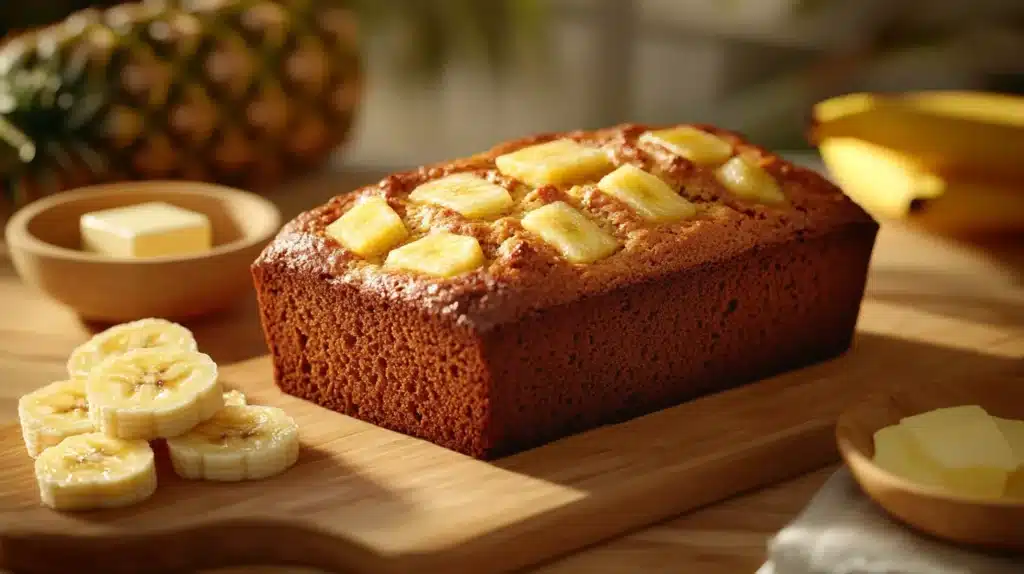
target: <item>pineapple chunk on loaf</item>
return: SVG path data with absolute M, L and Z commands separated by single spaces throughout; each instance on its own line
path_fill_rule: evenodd
M 501 456 L 607 423 L 616 422 L 841 353 L 850 345 L 878 225 L 823 177 L 747 142 L 740 135 L 704 125 L 654 126 L 624 125 L 601 130 L 548 134 L 506 143 L 471 157 L 393 175 L 380 183 L 340 196 L 291 220 L 252 266 L 262 321 L 281 390 L 335 410 L 481 459 Z

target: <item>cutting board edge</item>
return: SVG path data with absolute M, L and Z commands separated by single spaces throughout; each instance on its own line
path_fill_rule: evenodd
M 608 486 L 610 477 L 614 483 L 625 471 L 640 473 L 640 480 L 631 487 L 635 492 L 653 479 L 663 492 L 685 497 L 672 489 L 673 480 L 695 473 L 693 467 L 715 460 L 732 459 L 733 469 L 741 468 L 753 458 L 778 456 L 780 465 L 791 464 L 767 478 L 763 476 L 727 487 L 720 493 L 667 506 L 662 499 L 648 496 L 656 506 L 626 520 L 619 519 L 605 531 L 588 530 L 577 533 L 578 541 L 564 536 L 566 521 L 555 519 L 546 525 L 560 530 L 557 536 L 544 531 L 544 519 L 529 527 L 497 520 L 471 523 L 476 530 L 470 538 L 460 538 L 460 544 L 437 545 L 438 538 L 431 536 L 402 546 L 401 552 L 394 552 L 395 545 L 380 544 L 381 538 L 334 531 L 323 537 L 334 549 L 342 539 L 355 555 L 337 557 L 332 550 L 323 554 L 339 561 L 328 569 L 355 568 L 357 572 L 408 572 L 410 567 L 422 572 L 481 572 L 475 566 L 486 565 L 489 572 L 507 572 L 548 561 L 581 548 L 691 510 L 831 464 L 838 460 L 834 439 L 834 426 L 839 407 L 856 398 L 890 386 L 892 378 L 899 379 L 900 369 L 887 363 L 879 364 L 869 348 L 868 356 L 849 358 L 839 357 L 787 372 L 727 391 L 706 396 L 616 425 L 611 425 L 569 437 L 540 448 L 551 448 L 525 466 L 510 465 L 503 469 L 538 476 L 555 485 L 583 483 L 602 495 L 583 504 L 571 504 L 582 519 L 589 519 L 595 512 L 636 514 L 636 508 L 613 508 L 627 505 L 628 497 Z M 690 415 L 717 407 L 730 413 L 725 421 L 755 417 L 758 438 L 738 436 L 728 440 L 725 447 L 716 446 L 701 456 L 682 455 L 676 438 L 663 443 L 658 440 L 666 424 L 682 431 L 689 427 Z M 617 471 L 603 472 L 596 486 L 588 479 L 562 473 L 564 455 L 579 455 L 576 463 L 595 453 L 623 455 L 638 438 L 622 435 L 622 427 L 631 427 L 635 435 L 656 439 L 644 448 L 644 455 Z M 239 369 L 263 372 L 229 378 L 228 385 L 252 391 L 252 396 L 271 399 L 279 394 L 316 411 L 339 414 L 280 392 L 266 371 L 266 356 L 239 363 Z M 530 554 L 497 566 L 484 555 L 511 531 L 518 537 L 528 536 L 534 530 L 531 550 L 513 549 L 508 552 Z M 926 371 L 915 384 L 924 384 L 927 380 L 963 376 L 967 368 L 977 377 L 978 365 L 970 360 Z M 821 445 L 820 455 L 794 457 L 792 448 L 774 442 L 800 439 Z M 695 440 L 717 442 L 717 421 L 705 425 L 682 444 Z M 664 476 L 648 476 L 652 468 L 661 469 L 666 456 L 681 458 Z M 794 405 L 794 415 L 772 420 L 779 401 Z M 363 561 L 354 549 L 360 539 L 367 542 L 372 554 Z M 526 515 L 529 522 L 536 516 L 555 516 L 556 505 L 547 504 L 546 510 Z M 301 557 L 298 564 L 317 564 L 309 555 Z M 883 378 L 873 378 L 879 368 L 891 369 Z M 985 366 L 981 369 L 988 376 L 1002 371 Z M 367 428 L 376 427 L 338 414 Z M 0 556 L 3 552 L 3 537 L 0 531 Z M 1005 365 L 1007 360 L 994 357 L 997 363 Z M 388 435 L 403 436 L 393 431 L 386 431 Z M 726 454 L 720 455 L 717 448 L 725 448 Z M 332 517 L 321 525 L 337 519 Z

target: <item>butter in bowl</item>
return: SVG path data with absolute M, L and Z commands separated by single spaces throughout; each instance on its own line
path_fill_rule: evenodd
M 212 225 L 209 218 L 201 212 L 190 210 L 165 202 L 153 201 L 88 213 L 81 216 L 79 225 L 83 250 L 115 257 L 144 258 L 167 256 L 185 256 L 205 253 L 213 247 Z
M 35 201 L 16 212 L 7 223 L 5 236 L 13 263 L 22 280 L 75 311 L 84 319 L 101 322 L 123 322 L 149 317 L 183 320 L 225 309 L 253 290 L 249 265 L 281 226 L 281 214 L 274 204 L 256 194 L 222 186 L 196 182 L 154 181 L 117 183 L 69 191 Z
M 1017 369 L 997 378 L 908 386 L 889 393 L 870 397 L 841 414 L 837 426 L 838 447 L 850 472 L 867 496 L 898 521 L 941 540 L 968 547 L 1017 552 L 1024 550 L 1024 371 Z

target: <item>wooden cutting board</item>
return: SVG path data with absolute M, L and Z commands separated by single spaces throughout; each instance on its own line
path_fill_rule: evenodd
M 228 485 L 178 480 L 165 463 L 160 470 L 158 491 L 151 500 L 131 509 L 64 515 L 40 508 L 31 466 L 16 426 L 0 427 L 0 568 L 22 572 L 89 568 L 108 573 L 204 568 L 235 564 L 300 564 L 335 572 L 400 573 L 510 572 L 709 503 L 818 468 L 837 460 L 833 437 L 834 420 L 840 411 L 864 393 L 894 384 L 927 385 L 939 379 L 995 376 L 1007 369 L 1019 368 L 1024 345 L 1020 333 L 1008 337 L 1006 328 L 959 322 L 949 317 L 885 302 L 867 301 L 853 351 L 838 359 L 617 425 L 602 428 L 493 463 L 481 462 L 320 408 L 278 392 L 272 383 L 270 362 L 265 357 L 223 368 L 226 383 L 247 393 L 252 403 L 278 405 L 293 415 L 301 426 L 304 449 L 296 468 L 267 481 Z

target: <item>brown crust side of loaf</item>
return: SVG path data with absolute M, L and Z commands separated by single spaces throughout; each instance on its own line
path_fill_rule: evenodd
M 873 226 L 850 225 L 813 240 L 799 240 L 749 252 L 726 263 L 691 269 L 670 277 L 541 312 L 519 322 L 498 327 L 484 336 L 484 355 L 491 368 L 493 420 L 490 457 L 508 454 L 583 430 L 628 419 L 838 355 L 849 347 L 855 330 L 876 230 Z
M 444 316 L 428 314 L 406 302 L 391 300 L 349 285 L 328 283 L 322 276 L 270 265 L 253 267 L 260 314 L 273 364 L 275 381 L 282 391 L 344 414 L 384 427 L 429 440 L 446 448 L 478 456 L 487 451 L 485 440 L 491 420 L 488 378 L 476 333 Z
M 872 224 L 848 224 L 816 237 L 753 249 L 724 262 L 709 264 L 568 304 L 547 308 L 488 330 L 476 330 L 446 315 L 426 312 L 415 306 L 308 271 L 266 262 L 253 267 L 263 321 L 279 387 L 286 392 L 346 414 L 483 459 L 509 454 L 582 430 L 648 413 L 693 398 L 837 355 L 848 348 L 853 334 L 877 227 Z

